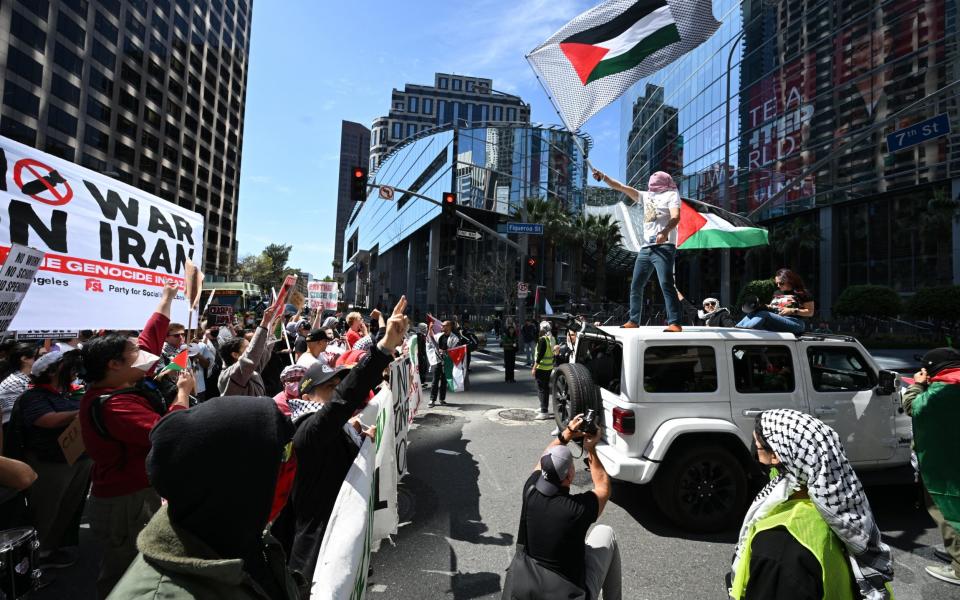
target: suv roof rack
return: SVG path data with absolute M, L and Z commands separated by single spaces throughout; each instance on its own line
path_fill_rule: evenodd
M 848 342 L 855 342 L 856 340 L 853 336 L 845 334 L 822 333 L 804 332 L 797 337 L 801 339 L 825 341 L 823 340 L 834 340 Z

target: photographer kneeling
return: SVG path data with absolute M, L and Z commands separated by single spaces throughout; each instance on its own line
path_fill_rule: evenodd
M 602 428 L 584 427 L 584 415 L 577 415 L 544 451 L 533 473 L 525 483 L 516 556 L 511 564 L 504 586 L 502 598 L 512 600 L 532 600 L 562 598 L 598 600 L 602 590 L 604 600 L 621 600 L 621 571 L 619 550 L 613 530 L 606 525 L 591 526 L 599 517 L 610 496 L 610 480 L 596 452 L 596 446 L 602 435 Z M 575 439 L 583 439 L 583 447 L 588 457 L 594 489 L 585 493 L 570 494 L 570 488 L 575 472 L 573 458 L 566 444 Z

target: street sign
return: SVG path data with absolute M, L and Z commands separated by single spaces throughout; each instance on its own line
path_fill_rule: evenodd
M 527 297 L 529 293 L 529 288 L 527 283 L 523 282 L 517 282 L 517 295 L 518 299 L 523 299 Z
M 483 235 L 479 232 L 468 230 L 461 229 L 457 229 L 456 236 L 462 238 L 469 239 L 475 241 L 480 241 Z
M 395 192 L 395 188 L 388 186 L 380 186 L 379 191 L 379 197 L 384 200 L 393 200 Z
M 887 136 L 888 153 L 896 152 L 951 133 L 949 116 L 945 113 L 896 131 Z
M 507 233 L 514 234 L 522 234 L 543 235 L 543 224 L 529 223 L 507 222 Z

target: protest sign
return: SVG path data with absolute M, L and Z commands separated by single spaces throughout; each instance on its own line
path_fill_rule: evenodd
M 29 330 L 25 331 L 18 331 L 15 338 L 19 341 L 34 341 L 50 339 L 60 339 L 60 340 L 77 338 L 79 335 L 79 330 Z
M 85 445 L 81 433 L 80 419 L 77 416 L 58 438 L 58 442 L 66 460 L 69 465 L 73 465 L 76 461 L 85 451 Z
M 231 324 L 233 322 L 234 308 L 228 305 L 211 305 L 207 310 L 209 325 L 224 326 Z
M 170 279 L 183 287 L 186 260 L 201 264 L 204 238 L 203 216 L 113 179 L 0 136 L 0 195 L 4 208 L 0 209 L 0 250 L 4 259 L 12 244 L 28 245 L 45 253 L 44 261 L 10 326 L 10 330 L 107 328 L 112 329 L 139 329 L 158 303 L 164 283 Z M 178 295 L 172 308 L 173 314 L 185 314 L 189 308 L 183 294 Z
M 410 383 L 409 387 L 410 391 L 409 406 L 409 422 L 412 423 L 413 419 L 418 413 L 423 397 L 423 393 L 422 382 L 420 377 L 419 350 L 419 340 L 417 336 L 412 336 L 409 340 L 409 359 Z
M 35 275 L 43 260 L 44 253 L 18 244 L 13 244 L 0 269 L 0 333 L 6 332 L 17 313 L 27 292 L 34 280 Z
M 285 279 L 280 289 L 279 293 L 275 293 L 275 299 L 272 306 L 275 310 L 274 314 L 282 313 L 288 296 L 296 284 L 297 279 L 297 275 L 288 275 Z
M 308 284 L 309 306 L 311 310 L 336 310 L 338 303 L 338 284 L 335 282 L 311 281 Z

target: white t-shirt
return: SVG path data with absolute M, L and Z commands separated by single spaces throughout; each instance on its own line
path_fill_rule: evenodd
M 631 206 L 630 212 L 635 229 L 640 236 L 640 247 L 646 247 L 656 245 L 656 237 L 665 228 L 670 219 L 670 208 L 680 210 L 680 198 L 677 191 L 673 190 L 667 192 L 655 193 L 641 190 L 639 201 Z M 674 227 L 669 233 L 666 243 L 676 245 L 678 238 L 678 228 Z

